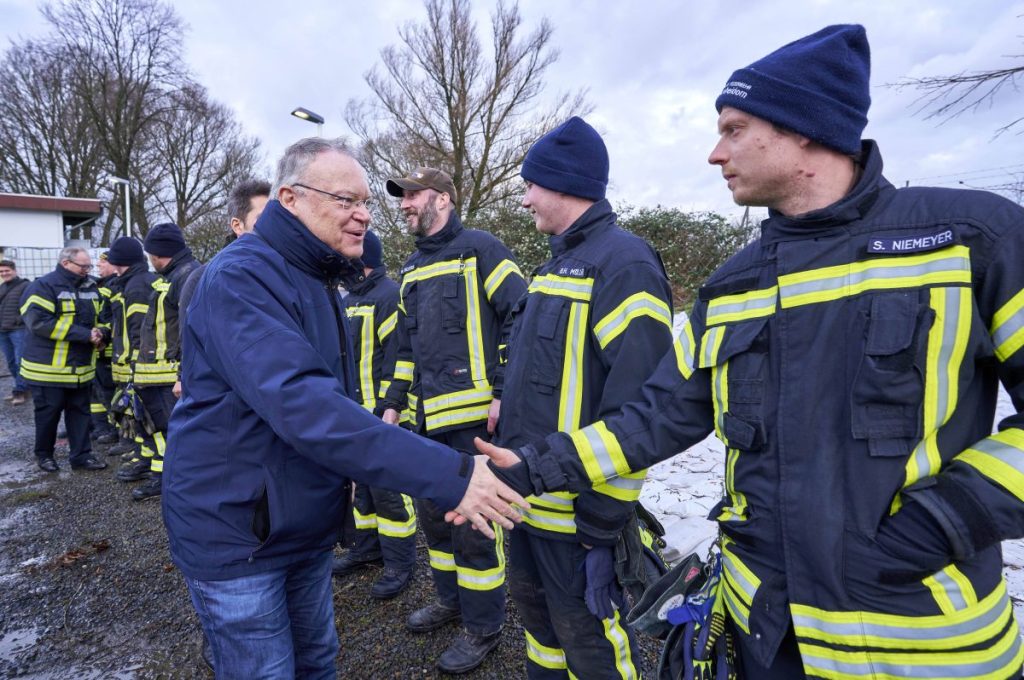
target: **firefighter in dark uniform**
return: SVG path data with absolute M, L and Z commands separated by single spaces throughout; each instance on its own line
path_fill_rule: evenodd
M 718 269 L 701 289 L 687 324 L 635 402 L 579 431 L 552 435 L 517 450 L 527 465 L 516 465 L 512 451 L 493 451 L 506 475 L 534 491 L 573 490 L 612 482 L 688 448 L 713 431 L 727 445 L 725 496 L 711 514 L 721 527 L 720 578 L 715 597 L 739 652 L 738 677 L 777 680 L 800 678 L 1020 678 L 1024 649 L 1003 575 L 1000 541 L 1024 534 L 1024 208 L 989 192 L 923 187 L 896 188 L 882 176 L 882 157 L 875 141 L 861 139 L 869 104 L 870 51 L 863 26 L 826 26 L 733 73 L 717 100 L 719 140 L 708 161 L 719 166 L 737 203 L 770 208 L 759 237 Z M 992 429 L 1000 380 L 1017 410 Z
M 63 412 L 70 446 L 69 461 L 72 469 L 101 470 L 107 465 L 93 457 L 89 437 L 91 383 L 95 374 L 96 347 L 104 342 L 103 332 L 95 326 L 99 297 L 95 282 L 87 275 L 92 268 L 91 256 L 84 248 L 68 247 L 61 251 L 56 269 L 30 283 L 22 295 L 20 311 L 27 329 L 20 369 L 21 376 L 32 386 L 35 422 L 35 455 L 40 469 L 54 473 L 59 469 L 53 457 L 57 430 Z
M 132 365 L 138 356 L 143 322 L 149 309 L 150 300 L 154 293 L 152 285 L 157 276 L 149 271 L 141 242 L 131 237 L 119 237 L 112 244 L 107 254 L 108 260 L 117 273 L 117 277 L 109 283 L 111 291 L 112 373 L 116 388 L 132 391 Z M 122 438 L 129 440 L 130 447 L 123 457 L 125 461 L 118 470 L 116 478 L 127 483 L 149 477 L 153 446 L 151 438 L 137 434 L 132 436 L 122 431 Z
M 345 576 L 370 564 L 383 562 L 384 572 L 371 588 L 371 596 L 377 599 L 390 599 L 402 592 L 411 582 L 416 560 L 416 519 L 412 500 L 408 495 L 359 483 L 356 487 L 353 510 L 356 538 L 355 546 L 334 562 L 332 569 L 335 576 Z M 372 413 L 379 398 L 389 386 L 395 360 L 398 293 L 398 285 L 389 278 L 383 260 L 382 244 L 376 234 L 368 231 L 364 236 L 362 260 L 366 279 L 349 288 L 344 304 L 349 323 L 349 331 L 356 354 L 358 401 Z
M 110 282 L 116 277 L 116 273 L 108 261 L 107 252 L 99 254 L 97 267 L 99 276 L 96 280 L 98 292 L 100 296 L 97 326 L 104 332 L 106 342 L 99 348 L 96 363 L 96 375 L 92 384 L 90 409 L 92 422 L 91 437 L 95 443 L 105 445 L 117 443 L 118 437 L 117 432 L 109 420 L 109 408 L 114 389 L 111 365 L 112 347 L 109 341 L 111 330 L 111 295 Z
M 527 183 L 523 204 L 532 214 L 538 229 L 549 237 L 552 258 L 534 273 L 527 296 L 515 308 L 496 439 L 503 446 L 520 447 L 554 432 L 570 432 L 616 411 L 622 404 L 639 397 L 643 382 L 672 343 L 671 291 L 660 259 L 649 243 L 620 229 L 605 195 L 609 164 L 607 152 L 599 133 L 575 116 L 538 140 L 527 154 L 520 174 Z M 529 678 L 639 678 L 638 650 L 622 613 L 613 603 L 621 604 L 615 570 L 614 547 L 623 531 L 637 531 L 631 520 L 646 472 L 642 471 L 579 494 L 553 493 L 530 497 L 521 528 L 510 537 L 509 591 L 524 622 Z
M 173 390 L 178 378 L 181 356 L 179 298 L 184 282 L 199 265 L 186 245 L 180 228 L 174 223 L 163 223 L 155 226 L 149 231 L 144 242 L 144 250 L 159 276 L 152 284 L 154 292 L 141 328 L 139 352 L 133 369 L 132 380 L 155 430 L 150 436 L 152 449 L 150 461 L 150 475 L 146 482 L 132 491 L 132 498 L 137 501 L 160 496 L 168 422 L 176 400 Z
M 450 176 L 439 170 L 421 167 L 406 177 L 387 180 L 387 192 L 402 199 L 401 207 L 418 247 L 401 270 L 396 364 L 391 384 L 376 409 L 388 423 L 399 424 L 400 414 L 407 406 L 416 411 L 417 431 L 459 450 L 473 451 L 473 437 L 487 435 L 488 419 L 500 396 L 501 370 L 498 360 L 499 334 L 515 302 L 525 293 L 526 285 L 510 251 L 489 233 L 464 228 L 455 211 L 456 192 Z M 416 512 L 428 542 L 431 568 L 439 600 L 411 615 L 406 625 L 414 632 L 429 631 L 461 617 L 464 628 L 438 660 L 438 667 L 449 673 L 465 672 L 477 666 L 498 643 L 505 616 L 505 562 L 503 533 L 497 527 L 494 541 L 464 527 L 450 527 L 433 503 L 419 499 Z

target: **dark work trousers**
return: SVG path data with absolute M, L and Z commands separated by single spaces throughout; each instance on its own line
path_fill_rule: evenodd
M 444 512 L 428 499 L 417 499 L 416 504 L 418 519 L 427 540 L 431 570 L 440 602 L 446 606 L 460 609 L 466 630 L 475 634 L 490 634 L 502 629 L 505 617 L 505 570 L 504 533 L 501 527 L 491 524 L 497 539 L 492 540 L 472 529 L 469 523 L 456 527 L 444 521 Z M 463 451 L 474 451 L 473 438 L 477 436 L 487 439 L 485 427 L 480 426 L 429 436 L 436 441 Z
M 92 427 L 92 434 L 98 435 L 115 430 L 108 420 L 108 414 L 114 389 L 110 358 L 98 357 L 96 365 L 96 376 L 91 385 L 91 402 L 90 407 Z
M 79 387 L 60 387 L 35 383 L 31 387 L 34 404 L 35 428 L 35 455 L 38 460 L 53 457 L 58 426 L 63 412 L 70 448 L 69 460 L 73 468 L 80 465 L 91 456 L 90 429 L 90 401 L 91 385 L 87 383 Z
M 143 435 L 142 450 L 143 457 L 152 457 L 150 470 L 158 475 L 162 473 L 168 426 L 171 413 L 177 400 L 173 393 L 173 385 L 153 385 L 151 386 L 136 386 L 136 391 L 156 429 L 152 435 Z
M 602 679 L 639 678 L 641 665 L 635 638 L 624 622 L 625 612 L 616 611 L 613 618 L 602 620 L 590 612 L 584 600 L 586 577 L 583 567 L 586 550 L 580 543 L 543 538 L 517 528 L 510 537 L 509 590 L 523 621 L 527 652 L 527 675 L 532 680 L 564 679 L 568 677 Z
M 731 632 L 737 643 L 737 655 L 738 677 L 742 679 L 787 680 L 801 680 L 805 678 L 801 657 L 792 624 L 780 644 L 777 652 L 769 668 L 765 668 L 756 661 L 753 652 L 747 648 L 748 636 L 740 630 L 730 621 L 728 625 Z
M 381 555 L 385 565 L 404 572 L 413 568 L 416 557 L 416 517 L 410 497 L 400 493 L 359 484 L 356 488 L 353 509 L 355 529 L 355 545 L 353 550 L 356 554 L 369 560 Z

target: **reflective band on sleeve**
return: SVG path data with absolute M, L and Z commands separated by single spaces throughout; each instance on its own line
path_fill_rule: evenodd
M 1024 344 L 1024 290 L 1022 290 L 1001 307 L 993 316 L 990 333 L 995 347 L 995 353 L 998 359 L 1004 362 L 1016 353 Z
M 633 320 L 646 316 L 662 322 L 670 329 L 672 325 L 671 318 L 671 311 L 666 303 L 648 292 L 640 292 L 628 297 L 611 312 L 599 321 L 594 328 L 594 333 L 601 348 L 606 348 L 611 342 L 625 331 Z
M 42 297 L 34 294 L 27 298 L 19 310 L 22 315 L 26 313 L 29 307 L 34 304 L 53 314 L 56 313 L 56 308 L 53 302 Z
M 505 259 L 491 272 L 484 282 L 484 287 L 488 300 L 492 298 L 506 278 L 510 275 L 514 274 L 522 278 L 522 273 L 518 266 L 510 260 Z
M 677 369 L 684 379 L 689 379 L 693 373 L 694 367 L 694 355 L 695 343 L 691 323 L 688 318 L 679 335 L 675 340 L 673 344 L 673 349 L 675 353 Z
M 719 297 L 708 303 L 706 318 L 706 326 L 711 326 L 720 324 L 768 316 L 775 314 L 779 290 L 777 285 L 768 288 Z
M 129 317 L 135 314 L 141 314 L 145 315 L 149 309 L 149 305 L 141 303 L 134 303 L 129 306 L 126 312 L 125 317 Z
M 394 312 L 382 322 L 377 331 L 377 336 L 380 343 L 383 344 L 388 336 L 394 331 L 397 325 L 397 312 Z
M 954 461 L 962 462 L 975 468 L 994 483 L 1006 489 L 1024 502 L 1024 429 L 1009 428 L 980 441 L 954 458 Z
M 643 485 L 647 474 L 647 469 L 631 472 L 609 480 L 606 484 L 593 486 L 593 490 L 598 493 L 615 498 L 620 501 L 631 502 L 639 500 Z
M 408 361 L 400 360 L 396 362 L 393 378 L 393 380 L 403 380 L 409 382 L 413 382 L 415 363 Z
M 607 483 L 611 479 L 631 472 L 618 440 L 602 421 L 598 422 L 581 430 L 574 431 L 569 435 L 575 446 L 579 457 L 589 477 L 595 485 Z

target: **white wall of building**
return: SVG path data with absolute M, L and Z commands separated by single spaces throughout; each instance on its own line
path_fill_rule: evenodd
M 61 212 L 44 212 L 27 210 L 0 208 L 0 246 L 7 248 L 25 247 L 30 248 L 64 248 L 64 238 L 62 216 Z

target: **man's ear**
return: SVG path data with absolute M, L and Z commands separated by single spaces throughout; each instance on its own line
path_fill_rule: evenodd
M 298 195 L 291 186 L 283 186 L 279 188 L 277 199 L 283 206 L 291 211 L 298 196 Z
M 243 232 L 244 228 L 244 223 L 236 217 L 232 217 L 230 221 L 229 225 L 232 231 L 236 236 L 240 236 Z

